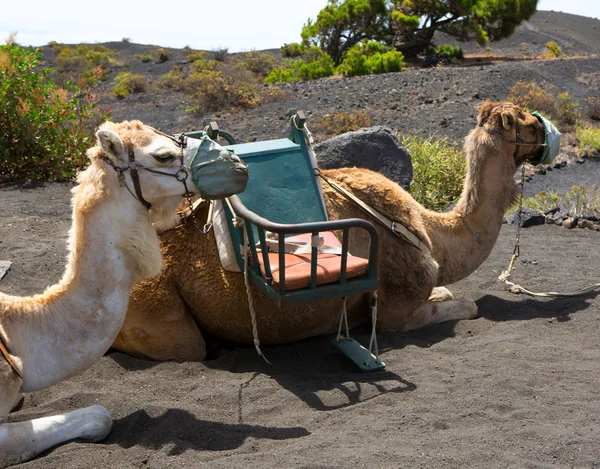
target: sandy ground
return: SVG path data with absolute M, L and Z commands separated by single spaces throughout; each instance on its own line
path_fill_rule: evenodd
M 451 288 L 458 295 L 476 299 L 480 313 L 476 320 L 445 324 L 406 334 L 380 334 L 381 356 L 388 366 L 385 372 L 362 374 L 330 347 L 330 337 L 316 338 L 284 346 L 262 348 L 273 365 L 264 364 L 253 349 L 221 343 L 206 363 L 152 363 L 112 352 L 78 378 L 27 396 L 24 408 L 9 418 L 14 422 L 98 403 L 107 407 L 114 417 L 114 429 L 103 443 L 71 442 L 19 467 L 40 469 L 209 467 L 214 468 L 338 468 L 346 467 L 411 468 L 531 468 L 600 467 L 600 398 L 597 391 L 600 378 L 600 298 L 594 294 L 574 299 L 534 299 L 508 293 L 496 277 L 506 266 L 513 248 L 514 228 L 504 225 L 498 243 L 487 261 L 472 275 Z M 3 293 L 31 294 L 60 279 L 66 250 L 65 241 L 69 225 L 69 184 L 52 184 L 32 189 L 0 188 L 0 259 L 13 261 L 13 268 L 0 283 Z M 569 291 L 600 281 L 600 232 L 544 225 L 523 230 L 521 254 L 513 279 L 531 289 Z M 353 335 L 365 344 L 368 340 L 367 328 L 358 328 Z M 547 181 L 570 173 L 557 171 L 545 176 Z

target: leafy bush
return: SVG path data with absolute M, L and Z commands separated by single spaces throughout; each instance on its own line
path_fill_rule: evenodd
M 134 58 L 141 60 L 143 63 L 147 63 L 151 61 L 152 59 L 152 55 L 150 54 L 134 54 Z
M 344 60 L 338 68 L 338 72 L 346 76 L 354 76 L 370 74 L 374 74 L 400 71 L 404 66 L 404 57 L 401 52 L 394 50 L 390 50 L 382 44 L 376 41 L 364 41 L 352 47 L 348 52 Z
M 148 82 L 147 78 L 140 74 L 133 74 L 130 72 L 121 72 L 115 78 L 115 84 L 112 90 L 117 99 L 123 99 L 131 93 L 141 93 L 147 90 Z
M 448 143 L 446 138 L 433 141 L 433 137 L 426 139 L 414 136 L 402 137 L 402 143 L 411 155 L 413 170 L 413 179 L 410 186 L 410 191 L 415 199 L 424 206 L 434 211 L 442 211 L 459 198 L 462 192 L 463 182 L 467 169 L 465 156 L 459 148 Z
M 580 124 L 576 126 L 576 135 L 580 143 L 580 150 L 584 156 L 595 156 L 600 155 L 600 128 L 595 128 L 588 125 Z
M 62 44 L 53 43 L 52 47 L 57 55 L 56 59 L 58 72 L 75 72 L 80 73 L 85 70 L 99 66 L 106 70 L 116 67 L 120 65 L 116 60 L 118 55 L 116 51 L 111 50 L 100 44 L 92 44 L 94 45 L 83 44 L 76 47 L 72 47 Z
M 171 71 L 159 77 L 156 83 L 156 86 L 166 88 L 172 89 L 178 91 L 182 90 L 183 84 L 183 80 L 181 74 L 181 66 L 177 65 L 171 69 Z
M 585 216 L 600 216 L 600 189 L 596 185 L 588 186 L 580 185 L 582 186 L 573 186 L 571 190 L 561 196 L 556 193 L 543 191 L 537 194 L 535 197 L 524 200 L 522 205 L 543 212 L 559 206 L 560 213 L 566 216 L 576 217 Z
M 229 57 L 229 53 L 227 48 L 222 48 L 213 51 L 213 60 L 215 60 L 219 62 L 225 62 Z
M 90 88 L 84 91 L 70 85 L 60 88 L 49 77 L 52 70 L 38 68 L 41 55 L 39 50 L 32 51 L 22 47 L 9 40 L 8 44 L 0 46 L 0 181 L 72 179 L 77 171 L 85 167 L 89 163 L 84 153 L 93 140 L 93 132 L 98 123 L 107 118 L 94 110 L 95 100 Z
M 454 46 L 450 44 L 444 44 L 437 47 L 433 48 L 434 54 L 432 55 L 445 56 L 451 59 L 463 59 L 464 55 L 463 50 L 458 46 Z
M 345 112 L 337 112 L 326 115 L 321 120 L 320 127 L 326 135 L 337 135 L 348 132 L 357 130 L 361 128 L 370 126 L 371 121 L 369 116 L 359 111 L 353 114 Z
M 564 130 L 570 130 L 573 126 L 579 117 L 578 104 L 572 102 L 568 92 L 562 93 L 558 93 L 555 97 L 552 92 L 547 91 L 537 84 L 528 82 L 517 82 L 509 91 L 508 100 L 522 107 L 531 112 L 537 110 L 546 117 L 557 122 Z
M 335 73 L 335 69 L 333 59 L 327 54 L 323 52 L 317 47 L 312 47 L 306 50 L 303 58 L 295 60 L 288 59 L 284 61 L 281 67 L 274 68 L 265 79 L 265 83 L 272 84 L 277 83 L 297 81 L 307 81 L 330 76 Z
M 560 47 L 556 42 L 557 41 L 551 40 L 553 41 L 550 41 L 545 44 L 547 51 L 544 55 L 544 56 L 553 57 L 558 57 L 561 55 L 562 51 Z
M 303 45 L 299 43 L 292 43 L 286 44 L 279 49 L 284 57 L 297 57 L 303 55 L 305 51 Z
M 152 51 L 151 55 L 155 58 L 157 63 L 162 63 L 166 62 L 169 58 L 169 56 L 167 52 L 162 48 L 158 48 L 157 50 L 153 51 Z
M 270 74 L 275 65 L 275 59 L 272 53 L 257 51 L 251 51 L 240 55 L 237 63 L 254 74 L 264 78 Z
M 587 106 L 587 115 L 590 119 L 595 120 L 600 120 L 600 99 L 595 96 L 591 96 L 585 99 Z

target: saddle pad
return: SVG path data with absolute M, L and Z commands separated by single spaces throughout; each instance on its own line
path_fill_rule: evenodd
M 287 291 L 308 288 L 310 284 L 311 264 L 311 254 L 285 254 L 285 287 Z M 318 253 L 317 266 L 317 285 L 321 285 L 335 282 L 339 280 L 341 268 L 341 255 L 333 254 Z M 351 278 L 366 274 L 369 260 L 348 254 L 347 261 L 346 278 Z M 277 288 L 280 282 L 279 268 L 279 253 L 268 253 L 273 281 L 273 285 Z M 319 235 L 324 238 L 324 245 L 341 247 L 341 243 L 332 232 L 323 232 Z M 286 238 L 290 242 L 305 242 L 310 244 L 312 234 L 303 234 Z M 259 261 L 262 270 L 264 273 L 264 264 L 262 255 L 258 255 Z

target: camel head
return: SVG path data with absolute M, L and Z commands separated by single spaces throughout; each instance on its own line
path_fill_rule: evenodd
M 507 155 L 512 155 L 516 168 L 528 159 L 532 164 L 545 163 L 550 163 L 558 152 L 560 144 L 560 134 L 553 124 L 536 112 L 532 114 L 526 112 L 518 106 L 509 102 L 495 102 L 487 101 L 479 107 L 478 128 L 484 131 L 494 140 L 493 144 L 504 148 Z M 488 139 L 480 132 L 474 132 L 474 137 L 483 137 L 482 141 Z
M 97 132 L 97 146 L 87 153 L 91 160 L 103 162 L 115 170 L 121 186 L 128 190 L 148 208 L 155 202 L 178 196 L 199 195 L 206 199 L 217 199 L 241 192 L 245 189 L 248 176 L 247 166 L 235 155 L 208 138 L 196 139 L 185 136 L 171 136 L 145 125 L 138 121 L 127 121 L 116 124 L 109 122 L 104 123 Z

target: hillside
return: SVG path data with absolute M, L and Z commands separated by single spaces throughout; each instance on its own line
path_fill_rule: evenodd
M 329 113 L 339 111 L 354 112 L 359 110 L 370 116 L 372 125 L 384 125 L 409 133 L 446 135 L 455 140 L 461 139 L 471 127 L 477 106 L 484 99 L 505 99 L 510 88 L 518 81 L 531 81 L 545 86 L 554 85 L 558 91 L 569 91 L 576 102 L 582 103 L 585 97 L 598 92 L 600 85 L 600 59 L 597 54 L 600 41 L 600 21 L 568 14 L 541 11 L 537 13 L 510 38 L 490 44 L 491 52 L 471 43 L 460 43 L 466 53 L 478 55 L 459 64 L 431 69 L 422 69 L 417 66 L 399 73 L 349 78 L 333 78 L 282 85 L 287 94 L 283 99 L 245 112 L 232 114 L 226 110 L 206 117 L 215 118 L 223 128 L 233 133 L 239 140 L 268 139 L 277 137 L 286 131 L 285 113 L 291 108 L 301 108 L 309 113 L 313 129 L 320 140 L 324 137 L 315 126 L 319 118 Z M 151 54 L 158 46 L 121 42 L 103 44 L 119 53 L 118 61 L 125 65 L 112 71 L 96 90 L 100 97 L 99 106 L 110 110 L 113 120 L 137 119 L 166 131 L 174 132 L 198 129 L 203 118 L 193 116 L 183 110 L 192 103 L 185 94 L 151 85 L 177 65 L 185 72 L 190 67 L 186 50 L 163 48 L 170 59 L 162 63 L 144 62 L 134 56 Z M 146 76 L 150 84 L 149 91 L 118 100 L 110 93 L 116 74 L 127 71 Z M 565 53 L 564 58 L 556 60 L 498 60 L 490 56 L 505 56 L 509 59 L 526 54 L 531 59 L 544 51 L 546 42 L 551 39 L 558 41 Z M 44 47 L 44 66 L 56 67 L 55 54 L 50 47 Z M 438 43 L 451 42 L 440 36 Z

